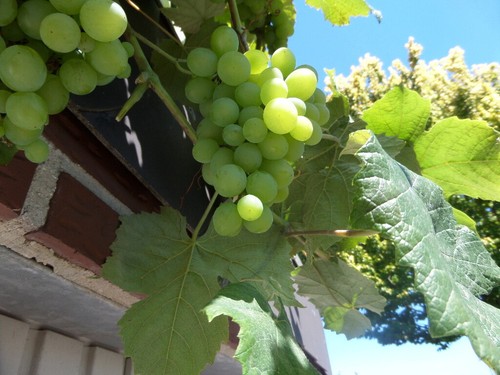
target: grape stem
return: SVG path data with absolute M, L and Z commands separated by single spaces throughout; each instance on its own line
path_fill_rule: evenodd
M 322 139 L 331 141 L 335 142 L 339 144 L 341 144 L 341 140 L 337 137 L 334 136 L 330 134 L 323 134 L 322 137 Z
M 240 18 L 236 0 L 228 0 L 228 4 L 230 12 L 231 18 L 231 22 L 234 28 L 238 35 L 241 49 L 245 52 L 249 50 L 248 44 L 246 40 L 245 31 Z
M 202 227 L 206 220 L 215 203 L 216 202 L 218 197 L 218 193 L 216 192 L 215 192 L 210 201 L 203 214 L 194 230 L 192 234 L 192 240 L 196 240 Z
M 136 4 L 132 1 L 130 0 L 126 0 L 129 5 L 135 10 L 138 12 L 156 27 L 180 46 L 183 47 L 182 43 L 178 40 L 178 38 L 166 29 L 160 24 L 145 12 Z
M 115 118 L 117 121 L 121 121 L 126 115 L 131 108 L 138 102 L 139 102 L 142 97 L 147 90 L 148 86 L 147 82 L 141 80 L 142 74 L 136 81 L 138 84 L 134 89 L 131 95 L 123 105 L 121 109 Z
M 134 56 L 136 62 L 139 69 L 142 73 L 139 77 L 147 86 L 151 88 L 171 113 L 183 130 L 189 139 L 194 143 L 196 143 L 197 138 L 195 130 L 188 121 L 184 114 L 163 86 L 157 74 L 153 70 L 143 51 L 136 34 L 129 25 L 127 32 L 128 41 L 133 45 L 135 51 Z M 130 109 L 129 107 L 126 111 Z

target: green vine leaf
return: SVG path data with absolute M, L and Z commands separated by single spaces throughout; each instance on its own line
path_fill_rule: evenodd
M 293 298 L 293 288 L 290 273 L 292 266 L 289 259 L 290 249 L 276 228 L 263 235 L 256 235 L 245 232 L 237 238 L 227 239 L 215 235 L 211 227 L 204 236 L 197 239 L 190 238 L 187 234 L 185 218 L 171 208 L 165 208 L 159 213 L 143 213 L 122 218 L 122 224 L 117 232 L 117 239 L 112 245 L 113 254 L 103 267 L 103 276 L 126 290 L 148 295 L 145 299 L 133 305 L 119 322 L 124 343 L 125 354 L 132 357 L 137 372 L 151 375 L 198 374 L 208 362 L 212 362 L 223 341 L 227 340 L 227 321 L 221 318 L 209 322 L 202 309 L 219 291 L 219 277 L 235 282 L 249 280 L 268 297 L 282 295 L 288 299 Z
M 375 137 L 371 137 L 359 150 L 357 155 L 364 165 L 353 182 L 358 188 L 350 224 L 356 228 L 375 229 L 395 243 L 398 265 L 413 267 L 415 271 L 415 288 L 424 295 L 432 336 L 437 337 L 456 335 L 468 335 L 476 353 L 491 367 L 500 372 L 500 310 L 482 301 L 479 297 L 488 293 L 500 283 L 500 270 L 473 231 L 466 227 L 457 225 L 451 207 L 444 199 L 441 189 L 432 182 L 412 172 L 389 157 L 380 146 Z
M 465 194 L 475 198 L 500 201 L 500 134 L 483 121 L 450 117 L 435 124 L 431 129 L 420 136 L 415 142 L 414 149 L 422 171 L 422 175 L 439 184 L 447 196 L 455 194 Z
M 219 15 L 224 12 L 225 2 L 216 2 L 209 0 L 183 0 L 181 1 L 174 1 L 175 7 L 167 8 L 162 8 L 162 12 L 178 26 L 182 28 L 183 32 L 191 34 L 196 34 L 199 30 L 201 25 L 207 20 Z
M 306 0 L 306 2 L 309 6 L 322 11 L 326 20 L 335 25 L 339 26 L 348 25 L 351 17 L 364 16 L 368 16 L 370 13 L 370 8 L 367 3 L 363 0 Z
M 231 317 L 240 327 L 238 335 L 240 341 L 234 357 L 242 363 L 243 375 L 280 374 L 318 375 L 317 371 L 311 364 L 295 340 L 289 323 L 284 313 L 276 317 L 263 296 L 253 287 L 246 283 L 232 284 L 221 290 L 218 294 L 204 309 L 209 319 L 212 320 L 223 315 Z
M 387 136 L 395 136 L 403 140 L 412 142 L 416 140 L 425 129 L 430 113 L 430 100 L 423 99 L 417 92 L 408 89 L 401 86 L 397 86 L 384 95 L 381 99 L 377 101 L 368 109 L 363 113 L 362 118 L 368 124 L 367 128 L 378 134 L 384 134 Z
M 376 313 L 381 313 L 384 308 L 386 301 L 379 293 L 374 283 L 357 270 L 340 260 L 333 262 L 317 259 L 302 267 L 296 272 L 295 279 L 300 294 L 308 298 L 318 308 L 325 320 L 325 327 L 339 333 L 343 333 L 349 338 L 360 336 L 370 327 L 370 321 L 356 309 L 363 308 L 370 310 Z

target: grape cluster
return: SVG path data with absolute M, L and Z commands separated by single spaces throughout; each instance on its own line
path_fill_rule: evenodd
M 48 145 L 40 137 L 50 115 L 60 113 L 67 105 L 71 94 L 78 95 L 90 94 L 97 86 L 108 84 L 116 77 L 123 78 L 130 76 L 131 69 L 128 60 L 134 52 L 130 43 L 119 41 L 127 26 L 127 19 L 124 11 L 119 4 L 111 0 L 28 0 L 19 2 L 15 0 L 0 0 L 0 142 L 13 144 L 19 149 L 23 150 L 28 159 L 37 163 L 43 162 L 48 156 Z
M 254 42 L 258 49 L 263 49 L 266 47 L 272 53 L 278 48 L 287 46 L 288 39 L 294 32 L 296 12 L 293 0 L 240 0 L 237 3 L 239 17 L 248 33 L 247 38 L 249 42 Z M 229 9 L 227 9 L 224 18 L 228 20 L 231 18 Z M 211 0 L 217 4 L 224 0 Z
M 273 223 L 272 204 L 284 201 L 288 195 L 288 187 L 294 176 L 293 163 L 301 158 L 305 145 L 316 145 L 322 138 L 322 125 L 326 124 L 330 116 L 324 93 L 317 88 L 317 76 L 313 68 L 307 66 L 297 67 L 295 57 L 291 50 L 285 47 L 279 48 L 270 56 L 259 50 L 250 50 L 244 53 L 238 52 L 239 41 L 236 32 L 228 26 L 220 26 L 211 35 L 210 48 L 199 47 L 192 50 L 187 57 L 187 64 L 194 77 L 185 86 L 186 97 L 198 106 L 203 117 L 196 129 L 198 139 L 193 148 L 193 157 L 202 164 L 202 174 L 205 182 L 214 187 L 218 194 L 229 199 L 216 208 L 213 218 L 214 229 L 222 236 L 236 236 L 243 226 L 251 232 L 260 233 L 267 231 Z

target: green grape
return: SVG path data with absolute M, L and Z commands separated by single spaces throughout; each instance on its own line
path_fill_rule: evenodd
M 204 163 L 202 167 L 202 176 L 204 181 L 208 184 L 212 186 L 215 184 L 215 178 L 216 180 L 215 174 L 212 169 L 211 167 L 211 163 Z
M 219 144 L 223 143 L 222 134 L 222 130 L 224 129 L 214 124 L 213 122 L 206 118 L 201 120 L 196 129 L 196 134 L 199 139 L 204 138 L 210 138 L 215 140 Z
M 61 81 L 60 77 L 52 74 L 49 74 L 44 84 L 36 93 L 47 103 L 48 113 L 50 115 L 56 114 L 62 112 L 66 107 L 69 101 L 70 95 L 68 91 L 64 86 Z
M 94 39 L 101 42 L 111 42 L 117 39 L 123 34 L 127 27 L 127 17 L 122 7 L 117 3 L 111 0 L 88 0 L 81 6 L 80 13 L 80 22 L 83 29 L 86 33 Z
M 243 225 L 249 232 L 258 234 L 267 232 L 271 227 L 273 223 L 273 218 L 274 220 L 273 214 L 270 208 L 264 204 L 262 213 L 258 219 L 251 221 L 243 221 Z
M 88 94 L 94 90 L 97 84 L 97 73 L 87 62 L 81 59 L 72 58 L 63 63 L 59 70 L 58 74 L 64 87 L 71 93 L 77 95 L 84 95 Z
M 249 62 L 244 55 L 239 52 L 235 51 L 226 52 L 226 53 L 220 57 L 217 66 L 217 73 L 222 82 L 232 86 L 237 86 L 246 81 L 247 81 L 250 76 L 250 71 L 251 67 Z
M 90 52 L 86 54 L 86 61 L 98 72 L 110 76 L 116 76 L 122 73 L 128 67 L 128 55 L 119 39 L 117 39 L 110 42 L 103 43 L 101 42 L 97 42 L 94 49 Z
M 126 52 L 127 52 L 127 56 L 130 58 L 135 54 L 135 50 L 133 46 L 130 42 L 125 41 L 121 43 L 123 44 L 122 45 Z
M 200 103 L 198 107 L 201 115 L 205 118 L 208 118 L 210 115 L 212 104 L 212 100 L 208 100 L 208 101 L 201 103 Z
M 305 141 L 309 139 L 312 135 L 313 131 L 313 125 L 311 121 L 307 117 L 303 116 L 298 116 L 297 119 L 297 123 L 295 127 L 290 131 L 290 135 L 295 139 L 299 141 Z
M 304 116 L 306 113 L 306 106 L 307 104 L 302 100 L 298 98 L 293 97 L 289 97 L 288 100 L 294 104 L 297 110 L 297 114 L 300 116 Z
M 132 68 L 130 64 L 127 64 L 126 68 L 120 73 L 116 76 L 116 77 L 120 79 L 124 79 L 129 78 L 132 72 Z
M 226 164 L 217 169 L 216 178 L 214 187 L 219 194 L 224 197 L 231 197 L 239 195 L 245 189 L 246 183 L 247 178 L 244 170 L 240 166 L 233 164 Z
M 311 121 L 311 122 L 313 126 L 313 132 L 310 138 L 306 141 L 305 142 L 306 145 L 312 146 L 318 144 L 321 140 L 323 135 L 321 126 L 315 121 Z
M 263 141 L 268 133 L 268 129 L 264 122 L 261 118 L 250 118 L 244 123 L 243 128 L 243 134 L 246 140 L 252 143 L 258 143 Z
M 237 89 L 233 86 L 228 85 L 224 83 L 221 83 L 215 87 L 212 98 L 214 100 L 221 98 L 229 98 L 234 100 L 235 98 L 235 89 Z
M 294 177 L 294 171 L 292 167 L 286 160 L 282 159 L 276 160 L 263 160 L 260 169 L 267 172 L 271 174 L 276 181 L 278 186 L 278 190 L 289 185 L 292 181 Z
M 80 28 L 76 21 L 69 15 L 62 13 L 53 13 L 44 18 L 40 25 L 40 35 L 43 42 L 51 49 L 56 52 L 65 53 L 75 50 L 79 45 L 81 34 Z
M 97 82 L 96 86 L 103 86 L 107 85 L 111 82 L 117 77 L 114 76 L 110 76 L 102 74 L 103 73 L 96 72 L 97 76 Z
M 293 53 L 289 48 L 285 47 L 281 47 L 274 52 L 271 57 L 271 66 L 277 68 L 282 72 L 284 77 L 286 77 L 295 69 L 296 61 L 295 55 Z M 294 96 L 296 95 L 291 95 Z
M 295 69 L 304 68 L 306 68 L 312 71 L 315 75 L 317 80 L 319 79 L 318 73 L 316 69 L 312 66 L 307 64 L 303 64 L 299 66 Z M 318 88 L 316 90 L 322 91 Z
M 92 51 L 95 47 L 97 42 L 86 33 L 85 32 L 81 32 L 80 39 L 78 46 L 79 50 L 85 53 L 88 53 Z
M 289 147 L 288 148 L 288 152 L 285 156 L 284 159 L 292 163 L 298 161 L 302 156 L 305 150 L 305 146 L 304 142 L 298 141 L 295 139 L 290 135 L 284 135 L 287 139 Z
M 78 15 L 82 6 L 85 2 L 87 0 L 49 0 L 52 5 L 60 12 L 70 15 Z
M 239 214 L 242 219 L 248 221 L 252 221 L 258 219 L 261 215 L 263 211 L 263 204 L 261 200 L 257 197 L 251 194 L 247 194 L 240 198 L 237 203 L 237 209 Z
M 40 30 L 41 23 L 44 18 L 53 13 L 58 12 L 47 0 L 27 0 L 19 6 L 17 18 L 17 22 L 22 31 L 29 37 L 39 40 L 41 39 Z
M 195 75 L 201 77 L 210 77 L 214 75 L 217 70 L 217 66 L 218 58 L 216 54 L 211 50 L 207 48 L 200 47 L 194 49 L 190 51 L 187 57 L 187 65 L 191 72 Z
M 0 90 L 0 113 L 6 114 L 6 102 L 8 98 L 8 97 L 13 93 L 7 90 Z
M 239 46 L 239 39 L 237 33 L 231 28 L 225 25 L 217 27 L 211 35 L 210 40 L 210 47 L 219 57 L 228 52 L 237 51 Z
M 263 113 L 263 118 L 268 129 L 277 134 L 285 134 L 291 131 L 296 126 L 297 120 L 297 110 L 294 104 L 285 98 L 277 98 L 271 100 L 266 106 Z
M 288 151 L 288 143 L 283 135 L 276 134 L 272 132 L 268 132 L 265 138 L 262 142 L 258 143 L 258 146 L 262 154 L 265 159 L 274 160 L 282 159 L 286 155 Z
M 278 186 L 276 181 L 273 176 L 269 173 L 265 171 L 261 170 L 256 170 L 247 177 L 247 184 L 246 189 L 247 193 L 252 194 L 258 197 L 264 203 L 271 203 L 275 198 L 277 194 L 278 190 Z
M 19 26 L 19 25 L 16 19 L 14 21 L 7 25 L 2 27 L 1 30 L 2 35 L 5 40 L 11 42 L 15 43 L 22 42 L 26 37 L 26 35 Z
M 326 104 L 316 104 L 316 106 L 319 112 L 318 124 L 321 126 L 325 125 L 328 121 L 330 118 L 330 112 Z
M 290 73 L 285 80 L 288 90 L 289 96 L 296 97 L 305 101 L 309 99 L 314 93 L 318 82 L 315 74 L 310 69 L 304 68 L 299 68 Z
M 272 78 L 263 83 L 261 87 L 260 96 L 262 103 L 266 106 L 272 99 L 281 98 L 286 98 L 288 95 L 288 89 L 286 84 L 284 80 L 280 78 Z
M 294 31 L 294 24 L 290 23 L 286 23 L 288 24 L 279 25 L 277 26 L 275 31 L 276 37 L 285 41 L 286 41 L 289 36 L 293 35 Z
M 212 103 L 211 114 L 211 120 L 217 125 L 223 127 L 237 122 L 239 115 L 239 108 L 237 103 L 233 100 L 229 98 L 224 97 L 216 100 Z
M 278 68 L 270 67 L 264 70 L 258 75 L 257 80 L 257 84 L 262 87 L 263 84 L 269 80 L 274 78 L 278 78 L 282 79 L 284 78 L 282 73 Z
M 21 45 L 12 45 L 4 50 L 0 55 L 0 78 L 5 85 L 14 91 L 27 92 L 32 92 L 37 90 L 44 84 L 47 74 L 47 69 L 45 63 L 35 50 L 29 47 Z
M 30 92 L 15 92 L 9 96 L 6 102 L 6 113 L 10 120 L 18 127 L 29 130 L 41 129 L 48 121 L 48 110 L 47 103 L 37 94 Z
M 238 124 L 242 126 L 243 126 L 248 119 L 253 118 L 258 118 L 262 119 L 263 117 L 263 110 L 261 107 L 257 106 L 250 106 L 248 107 L 244 107 L 240 112 L 238 120 Z
M 234 154 L 233 150 L 230 149 L 225 147 L 220 147 L 215 153 L 212 158 L 210 162 L 210 166 L 211 170 L 214 175 L 217 175 L 217 171 L 223 166 L 229 164 L 233 164 L 233 159 Z
M 13 21 L 14 21 L 17 15 L 18 10 L 17 1 L 15 0 L 3 0 L 1 1 L 0 2 L 0 26 L 5 26 L 9 24 Z
M 215 84 L 210 80 L 206 78 L 200 77 L 194 77 L 188 81 L 185 87 L 185 94 L 187 99 L 193 103 L 200 104 L 206 102 L 210 100 L 213 94 L 215 88 Z
M 210 138 L 199 139 L 195 144 L 192 149 L 192 154 L 195 160 L 201 163 L 206 163 L 210 162 L 212 158 L 215 153 L 219 148 L 219 144 L 214 140 Z
M 314 93 L 313 100 L 313 102 L 316 104 L 326 104 L 326 96 L 324 92 L 321 89 L 317 88 L 316 89 Z
M 223 129 L 222 136 L 225 143 L 230 146 L 238 146 L 242 144 L 245 140 L 243 133 L 242 127 L 236 124 L 232 124 L 225 126 Z
M 305 116 L 309 118 L 310 120 L 318 122 L 320 118 L 320 115 L 318 107 L 314 104 L 309 102 L 306 102 L 306 111 Z
M 245 52 L 244 54 L 250 63 L 251 67 L 251 74 L 259 74 L 268 67 L 269 59 L 267 55 L 263 51 L 252 49 Z
M 255 83 L 247 81 L 237 86 L 234 92 L 234 97 L 236 101 L 241 107 L 256 106 L 260 106 L 262 102 L 261 103 L 260 94 L 261 90 L 259 86 Z
M 254 144 L 250 143 L 243 143 L 234 150 L 234 163 L 239 166 L 247 173 L 251 173 L 257 170 L 260 166 L 262 162 L 262 154 L 258 146 Z
M 33 142 L 29 144 L 24 147 L 24 154 L 28 160 L 34 163 L 41 163 L 47 160 L 49 155 L 49 146 L 43 139 L 38 139 Z
M 289 192 L 289 188 L 288 186 L 284 186 L 278 189 L 278 193 L 276 197 L 273 201 L 273 203 L 279 203 L 283 202 L 288 198 Z
M 7 116 L 3 120 L 3 125 L 5 133 L 6 138 L 17 146 L 24 146 L 29 144 L 33 142 L 40 137 L 43 129 L 42 128 L 30 130 L 16 126 Z
M 230 201 L 226 201 L 217 207 L 214 212 L 212 220 L 214 229 L 216 233 L 222 236 L 226 236 L 231 237 L 235 236 L 240 233 L 242 227 L 243 221 L 240 216 L 238 212 L 236 204 Z

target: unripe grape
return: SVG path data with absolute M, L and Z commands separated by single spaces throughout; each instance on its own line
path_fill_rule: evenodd
M 246 173 L 251 173 L 258 169 L 262 162 L 262 154 L 258 146 L 254 144 L 248 143 L 243 143 L 234 150 L 234 163 L 241 167 Z
M 63 111 L 66 107 L 69 101 L 70 95 L 68 91 L 62 83 L 60 78 L 55 75 L 51 74 L 47 76 L 46 81 L 42 87 L 36 92 L 39 96 L 43 98 L 47 104 L 48 114 L 51 115 L 59 113 Z
M 202 138 L 197 141 L 192 150 L 192 154 L 195 160 L 201 163 L 206 163 L 210 162 L 212 158 L 215 153 L 219 148 L 218 143 L 214 140 L 210 138 Z
M 294 176 L 294 172 L 292 167 L 286 160 L 282 159 L 276 160 L 264 160 L 261 165 L 260 169 L 267 172 L 271 174 L 276 181 L 278 185 L 278 189 L 288 186 L 293 180 Z
M 306 141 L 312 136 L 313 130 L 313 125 L 312 123 L 307 117 L 303 116 L 298 116 L 296 126 L 290 131 L 290 135 L 295 139 L 299 141 Z
M 127 17 L 122 7 L 117 3 L 111 0 L 88 0 L 81 6 L 80 13 L 80 20 L 83 30 L 94 39 L 101 42 L 110 42 L 117 39 L 123 34 L 127 27 Z
M 17 1 L 15 0 L 3 0 L 1 1 L 0 2 L 0 26 L 5 26 L 9 24 L 13 21 L 14 21 L 17 15 L 18 10 Z
M 41 163 L 47 160 L 49 153 L 49 146 L 43 139 L 38 139 L 24 147 L 24 154 L 28 160 L 34 163 Z
M 284 77 L 286 77 L 294 70 L 296 63 L 296 59 L 294 54 L 289 48 L 285 47 L 281 47 L 274 52 L 271 57 L 271 66 L 277 68 L 282 72 Z
M 272 67 L 268 67 L 270 68 L 267 68 L 258 75 L 257 80 L 257 84 L 262 87 L 263 84 L 269 80 L 275 78 L 279 78 L 283 79 L 283 74 L 278 68 Z
M 71 93 L 77 95 L 86 95 L 93 91 L 97 85 L 97 73 L 86 61 L 76 58 L 72 58 L 63 63 L 59 70 L 58 74 L 64 87 Z
M 117 39 L 110 42 L 97 42 L 94 49 L 90 52 L 86 54 L 86 60 L 97 72 L 109 76 L 116 76 L 121 74 L 128 66 L 128 55 L 120 40 Z
M 223 25 L 214 30 L 212 34 L 210 39 L 210 43 L 211 49 L 215 52 L 217 56 L 221 56 L 227 52 L 233 51 L 237 51 L 239 46 L 239 41 L 237 33 L 231 28 L 225 25 Z
M 306 113 L 306 108 L 307 103 L 306 103 L 302 100 L 298 98 L 293 97 L 289 97 L 288 100 L 294 104 L 297 110 L 297 114 L 300 116 L 304 116 Z
M 188 100 L 196 104 L 200 104 L 206 102 L 210 100 L 213 94 L 215 88 L 215 84 L 210 80 L 206 78 L 200 77 L 194 77 L 188 81 L 185 87 L 185 95 Z
M 299 68 L 290 73 L 285 80 L 288 90 L 289 96 L 296 97 L 305 101 L 309 99 L 314 93 L 316 89 L 317 83 L 317 79 L 315 74 L 310 69 L 304 68 Z
M 27 129 L 19 127 L 10 121 L 9 117 L 5 117 L 3 120 L 3 126 L 5 133 L 6 138 L 17 146 L 24 146 L 29 144 L 33 142 L 39 138 L 42 132 L 42 128 L 34 129 Z
M 268 129 L 264 122 L 261 118 L 250 118 L 244 123 L 243 128 L 243 134 L 246 140 L 252 143 L 258 143 L 264 140 L 268 132 Z
M 216 100 L 212 103 L 211 114 L 211 120 L 217 125 L 223 127 L 237 122 L 239 115 L 239 108 L 237 103 L 233 100 L 229 98 L 224 97 Z
M 215 87 L 212 98 L 214 100 L 221 98 L 229 98 L 234 100 L 235 98 L 235 91 L 236 87 L 223 83 L 220 83 Z
M 243 222 L 235 204 L 229 201 L 226 201 L 220 205 L 215 209 L 212 221 L 213 223 L 214 229 L 219 235 L 232 237 L 237 235 L 241 230 Z
M 271 100 L 266 106 L 264 110 L 263 117 L 265 123 L 269 130 L 277 134 L 285 134 L 291 131 L 296 126 L 297 120 L 297 110 L 294 104 L 285 98 L 277 98 Z
M 251 68 L 249 62 L 244 55 L 236 51 L 229 51 L 220 57 L 217 66 L 217 73 L 220 79 L 225 83 L 232 86 L 237 86 L 248 80 L 250 76 L 250 72 Z
M 278 160 L 283 158 L 287 154 L 288 150 L 288 143 L 283 135 L 276 134 L 272 132 L 268 132 L 265 138 L 262 142 L 258 143 L 258 146 L 261 152 L 263 157 L 270 160 Z
M 257 106 L 250 106 L 248 107 L 244 107 L 240 112 L 238 120 L 238 124 L 242 126 L 243 126 L 248 119 L 253 118 L 258 118 L 262 119 L 263 117 L 263 110 L 261 107 Z
M 40 25 L 40 36 L 42 40 L 48 47 L 54 51 L 62 53 L 70 52 L 76 49 L 80 41 L 81 33 L 80 28 L 76 21 L 70 16 L 63 13 L 52 13 L 43 19 Z
M 41 129 L 48 121 L 48 108 L 46 102 L 37 94 L 30 92 L 15 92 L 9 96 L 6 102 L 6 113 L 10 120 L 17 126 L 24 129 L 31 130 Z
M 230 146 L 238 146 L 242 144 L 245 140 L 245 138 L 243 134 L 243 131 L 241 126 L 236 124 L 229 124 L 223 128 L 222 136 L 225 143 Z
M 267 232 L 271 227 L 273 223 L 273 218 L 274 220 L 273 214 L 270 208 L 264 204 L 262 213 L 258 219 L 251 221 L 243 221 L 243 225 L 249 232 L 258 234 Z
M 220 147 L 215 153 L 212 158 L 210 162 L 211 169 L 214 174 L 215 175 L 216 175 L 218 170 L 223 166 L 227 164 L 231 164 L 233 163 L 233 159 L 234 151 L 226 147 Z
M 273 78 L 268 80 L 262 85 L 260 93 L 260 98 L 263 104 L 266 105 L 273 99 L 280 98 L 286 98 L 288 95 L 288 88 L 284 80 L 280 78 Z
M 240 166 L 233 164 L 225 164 L 218 169 L 216 173 L 216 179 L 214 187 L 219 194 L 224 197 L 231 197 L 239 195 L 245 189 L 246 183 L 247 178 L 244 170 Z
M 241 107 L 256 106 L 261 106 L 261 97 L 260 99 L 261 88 L 255 83 L 246 81 L 235 88 L 234 95 L 236 101 Z
M 6 86 L 15 91 L 28 92 L 33 92 L 39 89 L 45 81 L 47 74 L 47 69 L 45 63 L 35 50 L 29 47 L 21 45 L 12 45 L 4 50 L 0 55 L 0 79 Z
M 245 52 L 244 54 L 250 63 L 251 67 L 251 74 L 258 74 L 260 73 L 268 67 L 269 58 L 268 57 L 263 51 L 253 49 Z
M 246 189 L 247 193 L 252 194 L 258 197 L 264 203 L 271 203 L 275 198 L 277 194 L 278 188 L 277 182 L 271 174 L 265 171 L 261 170 L 256 170 L 247 177 L 247 184 Z
M 306 145 L 312 146 L 317 144 L 321 141 L 322 137 L 322 129 L 320 125 L 315 121 L 311 121 L 311 122 L 313 126 L 313 132 L 310 138 L 306 141 L 305 142 Z
M 263 204 L 261 200 L 257 197 L 251 194 L 247 194 L 240 198 L 237 203 L 237 209 L 240 216 L 243 220 L 249 221 L 253 221 L 259 218 L 263 211 Z
M 22 31 L 31 38 L 39 40 L 41 39 L 40 30 L 40 26 L 45 17 L 58 11 L 54 8 L 52 4 L 44 0 L 29 0 L 24 2 L 19 6 L 17 18 L 17 22 Z
M 187 57 L 187 63 L 188 67 L 193 74 L 200 77 L 210 77 L 216 73 L 217 69 L 217 63 L 218 59 L 216 54 L 211 49 L 199 47 L 194 49 L 190 51 Z

